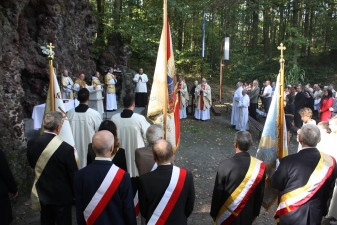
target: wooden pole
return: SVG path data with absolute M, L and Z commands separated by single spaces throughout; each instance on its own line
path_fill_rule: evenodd
M 54 52 L 52 50 L 54 47 L 51 42 L 47 47 L 49 47 L 50 52 L 49 53 L 48 60 L 49 58 L 49 64 L 50 82 L 49 86 L 50 94 L 50 106 L 51 111 L 55 111 L 55 105 L 54 82 L 54 74 L 53 63 L 53 59 L 54 57 L 52 53 Z
M 278 141 L 278 157 L 279 159 L 283 158 L 283 151 L 284 145 L 283 147 L 284 139 L 284 93 L 284 64 L 285 62 L 283 52 L 286 48 L 283 44 L 282 42 L 278 48 L 281 52 L 280 61 L 279 59 L 280 65 L 280 80 L 279 89 L 280 93 L 279 106 L 278 112 L 279 118 L 278 128 L 279 134 Z
M 168 95 L 167 76 L 167 55 L 168 50 L 167 48 L 168 30 L 168 25 L 167 6 L 167 0 L 162 0 L 164 1 L 163 16 L 163 28 L 164 44 L 163 42 L 164 48 L 164 72 L 163 76 L 164 76 L 166 90 L 165 91 L 165 100 L 163 108 L 163 127 L 165 132 L 164 133 L 164 138 L 166 141 L 167 137 L 167 113 Z
M 222 100 L 222 85 L 223 69 L 223 65 L 224 67 L 223 61 L 222 54 L 223 56 L 222 51 L 223 47 L 221 44 L 221 49 L 220 53 L 221 51 L 220 62 L 220 77 L 219 86 L 220 84 L 219 93 L 220 91 L 219 96 L 219 101 L 221 104 Z

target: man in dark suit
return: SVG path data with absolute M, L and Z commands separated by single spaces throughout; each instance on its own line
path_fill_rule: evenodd
M 304 92 L 303 91 L 302 86 L 299 84 L 296 89 L 297 91 L 297 93 L 294 100 L 295 109 L 294 122 L 295 127 L 299 128 L 302 127 L 303 121 L 302 123 L 301 116 L 299 113 L 299 109 L 300 110 L 305 107 L 306 102 L 307 98 Z
M 281 225 L 288 225 L 292 224 L 301 225 L 317 225 L 321 224 L 322 218 L 326 215 L 334 187 L 337 174 L 336 162 L 332 157 L 318 151 L 316 146 L 320 139 L 320 130 L 316 125 L 308 124 L 302 127 L 299 137 L 299 141 L 303 147 L 298 153 L 287 156 L 282 159 L 279 166 L 271 178 L 271 186 L 279 191 L 279 199 L 280 203 L 275 215 L 275 217 Z
M 252 118 L 257 119 L 256 116 L 256 111 L 258 104 L 258 99 L 260 91 L 260 89 L 258 85 L 258 81 L 256 80 L 253 81 L 253 86 L 251 90 L 250 91 L 249 89 L 247 93 L 250 98 L 250 101 L 249 114 Z
M 192 174 L 187 170 L 176 167 L 171 164 L 171 158 L 173 155 L 172 145 L 164 139 L 160 139 L 155 142 L 153 146 L 153 155 L 158 167 L 153 171 L 140 176 L 139 201 L 141 214 L 145 219 L 148 224 L 155 224 L 158 219 L 158 214 L 164 224 L 187 225 L 187 219 L 193 211 L 195 196 L 194 184 Z M 172 199 L 176 200 L 174 204 L 170 205 Z M 176 195 L 172 196 L 173 189 Z M 169 205 L 173 207 L 164 207 Z M 162 217 L 163 215 L 167 215 L 167 217 Z M 159 210 L 164 208 L 164 210 Z
M 264 193 L 265 175 L 265 164 L 253 157 L 247 152 L 252 144 L 252 138 L 250 133 L 246 131 L 239 131 L 235 134 L 234 143 L 236 153 L 233 157 L 223 160 L 219 165 L 217 173 L 213 192 L 210 215 L 217 224 L 225 223 L 223 224 L 242 225 L 247 225 L 252 224 L 256 217 L 259 215 Z M 237 190 L 241 187 L 243 188 L 240 192 L 242 199 L 237 194 Z M 257 177 L 253 176 L 254 173 Z
M 1 224 L 8 225 L 12 222 L 12 210 L 10 200 L 8 194 L 9 193 L 11 194 L 14 199 L 18 196 L 18 191 L 17 186 L 6 159 L 4 153 L 1 149 L 0 151 L 0 212 Z
M 154 124 L 156 125 L 152 125 L 147 129 L 146 134 L 146 138 L 149 145 L 145 147 L 136 149 L 135 154 L 135 160 L 139 175 L 142 175 L 149 172 L 157 167 L 157 165 L 154 160 L 153 156 L 152 147 L 154 143 L 158 140 L 163 138 L 164 136 L 164 132 L 161 125 Z
M 129 174 L 112 163 L 111 157 L 114 147 L 114 137 L 112 133 L 106 130 L 103 130 L 96 133 L 93 137 L 92 142 L 92 146 L 96 154 L 96 158 L 91 164 L 75 173 L 74 185 L 76 206 L 77 221 L 78 225 L 93 224 L 116 224 L 135 225 L 137 224 L 133 200 L 133 194 L 130 176 Z M 103 196 L 101 199 L 96 197 L 98 192 Z M 111 173 L 116 170 L 115 174 Z
M 30 165 L 35 171 L 35 179 L 32 192 L 32 207 L 37 210 L 41 209 L 41 224 L 72 224 L 71 210 L 73 197 L 73 178 L 74 172 L 78 170 L 74 153 L 74 148 L 70 145 L 62 140 L 58 135 L 61 129 L 63 121 L 63 115 L 59 112 L 50 112 L 45 115 L 43 122 L 44 132 L 41 136 L 29 140 L 27 146 L 27 157 Z M 58 144 L 54 142 L 58 140 Z

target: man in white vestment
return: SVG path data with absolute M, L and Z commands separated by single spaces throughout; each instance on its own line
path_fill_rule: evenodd
M 231 120 L 231 124 L 233 127 L 237 125 L 238 116 L 239 110 L 238 105 L 240 98 L 241 100 L 242 94 L 242 89 L 243 91 L 242 84 L 243 86 L 242 82 L 238 82 L 236 86 L 237 88 L 235 92 L 234 91 L 233 100 L 232 109 Z
M 131 177 L 134 177 L 138 176 L 138 171 L 135 162 L 135 149 L 145 147 L 146 137 L 146 132 L 150 124 L 145 117 L 137 113 L 134 113 L 133 111 L 135 107 L 135 102 L 134 97 L 130 95 L 126 95 L 123 99 L 123 103 L 124 109 L 121 113 L 118 113 L 112 116 L 111 120 L 116 124 L 117 130 L 117 135 L 119 139 L 121 148 L 125 149 L 125 155 L 126 159 L 127 169 Z
M 67 113 L 68 117 L 72 130 L 73 136 L 74 136 L 75 146 L 77 150 L 80 161 L 79 168 L 80 169 L 86 166 L 87 162 L 88 144 L 91 143 L 93 135 L 97 132 L 100 125 L 102 121 L 102 115 L 95 110 L 88 107 L 89 97 L 89 92 L 87 88 L 82 88 L 78 93 L 77 98 L 80 103 L 77 107 L 72 109 Z
M 180 119 L 188 118 L 187 117 L 186 110 L 187 104 L 188 106 L 189 95 L 186 83 L 182 80 L 184 80 L 183 77 L 179 77 L 179 82 L 176 84 L 175 89 L 178 94 L 179 107 Z
M 74 83 L 72 79 L 68 76 L 68 71 L 66 68 L 63 72 L 62 77 L 62 82 L 61 86 L 62 92 L 62 98 L 65 99 L 73 99 L 73 87 Z
M 114 111 L 117 109 L 116 92 L 115 85 L 117 82 L 117 81 L 116 77 L 111 73 L 113 73 L 113 69 L 114 68 L 110 67 L 105 77 L 106 91 L 106 110 L 113 111 Z
M 143 68 L 139 68 L 139 73 L 135 74 L 133 80 L 136 84 L 135 95 L 135 105 L 138 107 L 145 107 L 148 103 L 147 84 L 146 84 L 148 81 L 148 77 L 147 75 L 143 73 Z
M 210 119 L 210 108 L 212 104 L 211 92 L 211 88 L 210 87 L 207 83 L 205 78 L 202 78 L 202 83 L 198 85 L 195 89 L 196 103 L 196 107 L 194 115 L 195 119 L 206 120 Z
M 104 84 L 101 83 L 99 79 L 100 75 L 100 74 L 97 70 L 94 75 L 93 77 L 92 75 L 92 85 L 94 90 L 101 90 L 104 85 Z
M 238 114 L 238 120 L 236 126 L 236 130 L 242 131 L 243 130 L 249 130 L 248 117 L 249 113 L 248 112 L 248 108 L 250 103 L 250 99 L 248 95 L 247 94 L 247 89 L 243 89 L 242 92 L 242 96 L 238 102 L 239 113 Z

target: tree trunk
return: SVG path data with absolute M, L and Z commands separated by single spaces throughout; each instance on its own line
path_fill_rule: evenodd
M 114 21 L 114 30 L 118 31 L 120 24 L 120 20 L 121 4 L 121 0 L 115 0 L 114 3 L 113 17 Z
M 293 3 L 293 11 L 292 26 L 294 30 L 299 28 L 298 27 L 298 20 L 299 0 L 294 0 Z M 293 56 L 293 64 L 295 67 L 298 63 L 298 55 L 297 57 L 298 48 L 297 44 L 293 42 L 292 44 Z M 296 38 L 295 33 L 293 30 L 292 38 L 293 36 L 294 40 Z
M 258 38 L 258 33 L 259 15 L 259 7 L 258 0 L 252 0 L 253 13 L 252 17 L 253 23 L 252 27 L 253 33 L 252 43 L 253 51 L 255 52 L 257 48 Z

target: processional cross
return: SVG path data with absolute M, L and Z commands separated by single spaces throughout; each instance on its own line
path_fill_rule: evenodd
M 279 59 L 281 69 L 284 69 L 284 62 L 285 62 L 284 58 L 284 54 L 283 53 L 285 49 L 286 51 L 286 47 L 282 44 L 284 43 L 281 43 L 280 46 L 277 47 L 277 49 L 281 51 L 280 60 Z
M 50 44 L 46 46 L 49 48 L 49 53 L 48 58 L 51 62 L 52 61 L 54 57 L 53 54 L 53 50 L 52 49 L 56 47 L 51 44 L 53 43 L 50 43 Z

